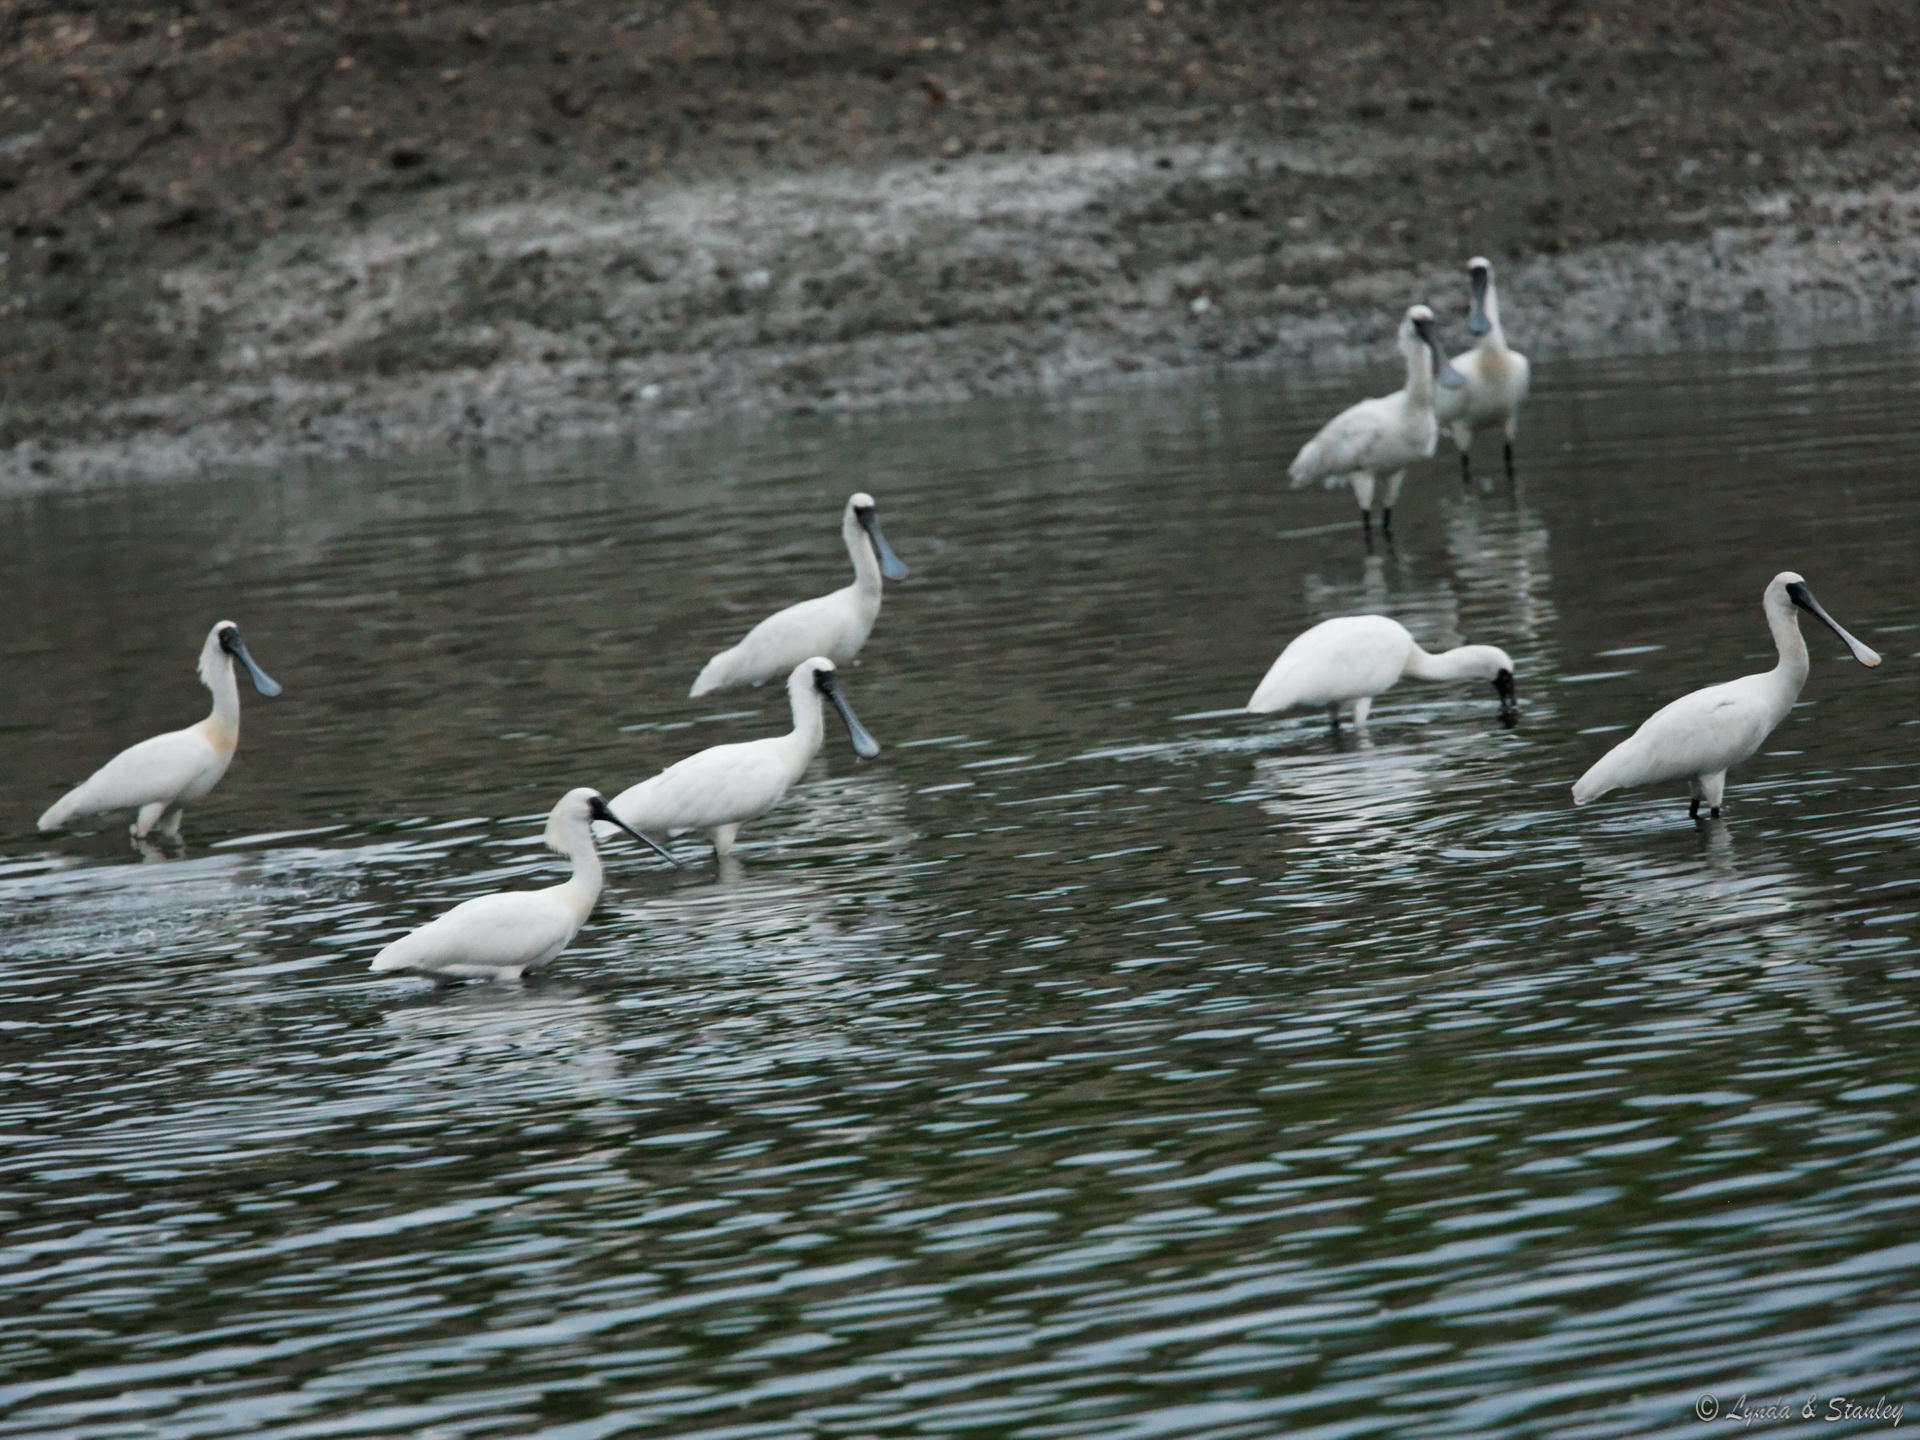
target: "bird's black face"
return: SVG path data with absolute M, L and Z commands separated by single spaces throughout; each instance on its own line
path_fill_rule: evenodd
M 1490 278 L 1489 270 L 1484 266 L 1472 266 L 1469 271 L 1471 301 L 1467 327 L 1469 333 L 1477 337 L 1489 333 L 1492 324 L 1485 313 L 1485 299 Z
M 878 524 L 875 508 L 871 505 L 855 506 L 854 514 L 856 521 L 866 533 L 872 546 L 884 577 L 891 580 L 905 579 L 909 572 L 908 568 L 892 550 Z
M 220 628 L 219 637 L 222 650 L 230 656 L 244 669 L 257 692 L 269 697 L 281 694 L 282 687 L 265 673 L 252 658 L 241 636 L 237 626 L 229 624 Z

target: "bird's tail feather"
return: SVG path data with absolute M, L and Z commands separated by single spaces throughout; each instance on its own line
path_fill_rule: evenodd
M 62 829 L 80 812 L 78 802 L 86 787 L 82 785 L 70 791 L 42 814 L 37 821 L 37 829 L 44 832 Z
M 1617 776 L 1619 747 L 1615 747 L 1591 766 L 1575 783 L 1572 789 L 1572 797 L 1576 806 L 1583 805 L 1617 787 L 1621 783 Z
M 732 655 L 732 650 L 727 650 L 713 656 L 702 669 L 689 692 L 690 698 L 696 698 L 722 687 L 728 682 L 727 667 Z

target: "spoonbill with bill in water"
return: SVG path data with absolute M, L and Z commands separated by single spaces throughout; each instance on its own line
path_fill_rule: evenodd
M 244 668 L 257 692 L 271 698 L 282 690 L 253 660 L 235 623 L 224 619 L 213 626 L 202 646 L 198 663 L 199 679 L 213 693 L 212 713 L 193 726 L 149 738 L 119 753 L 40 816 L 37 825 L 43 831 L 62 829 L 78 816 L 125 809 L 137 811 L 131 830 L 135 839 L 145 839 L 156 831 L 170 839 L 177 838 L 185 806 L 209 793 L 224 775 L 238 746 L 240 710 L 236 665 Z
M 1628 738 L 1608 751 L 1579 778 L 1572 790 L 1575 805 L 1582 805 L 1614 789 L 1686 779 L 1691 797 L 1689 815 L 1696 818 L 1703 802 L 1713 817 L 1720 814 L 1727 770 L 1752 756 L 1793 707 L 1811 668 L 1796 610 L 1805 610 L 1834 632 L 1862 666 L 1878 667 L 1882 657 L 1847 632 L 1819 604 L 1802 576 L 1791 571 L 1777 574 L 1764 590 L 1763 607 L 1779 658 L 1773 669 L 1688 693 L 1654 713 Z
M 1511 726 L 1516 718 L 1513 663 L 1505 651 L 1490 645 L 1463 645 L 1435 655 L 1424 651 L 1405 627 L 1388 617 L 1367 615 L 1332 618 L 1314 626 L 1289 642 L 1258 685 L 1245 709 L 1262 714 L 1300 706 L 1326 706 L 1336 730 L 1340 722 L 1340 705 L 1352 701 L 1354 725 L 1366 725 L 1374 698 L 1405 677 L 1438 682 L 1478 679 L 1492 682 L 1499 696 L 1502 722 Z
M 459 979 L 513 980 L 549 962 L 568 945 L 595 905 L 603 885 L 603 868 L 591 828 L 595 821 L 607 821 L 626 831 L 597 790 L 581 786 L 566 793 L 550 811 L 544 834 L 545 844 L 571 861 L 572 873 L 567 881 L 546 889 L 488 894 L 470 899 L 385 947 L 369 966 L 375 972 L 407 971 Z M 643 835 L 634 836 L 674 863 L 666 851 Z

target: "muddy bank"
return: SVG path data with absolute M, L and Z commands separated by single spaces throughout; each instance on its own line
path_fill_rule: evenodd
M 1511 333 L 1534 352 L 1706 341 L 1752 330 L 1789 342 L 1910 326 L 1920 274 L 1920 192 L 1907 76 L 1917 37 L 1895 6 L 1706 8 L 1679 28 L 1658 8 L 1624 3 L 1594 14 L 1479 3 L 1242 15 L 1146 1 L 1015 20 L 997 7 L 692 7 L 321 6 L 292 19 L 265 5 L 178 6 L 111 23 L 57 6 L 15 7 L 0 115 L 7 349 L 0 371 L 0 479 L 15 485 L 627 432 L 750 410 L 844 407 L 1064 385 L 1226 360 L 1335 365 L 1379 354 L 1399 307 L 1422 296 L 1458 319 L 1458 263 L 1478 251 L 1498 262 Z

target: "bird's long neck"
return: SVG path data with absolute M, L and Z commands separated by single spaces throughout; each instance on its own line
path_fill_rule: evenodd
M 783 739 L 794 775 L 798 776 L 818 753 L 824 738 L 823 702 L 809 671 L 790 682 L 789 691 L 793 728 Z
M 1428 653 L 1416 644 L 1412 649 L 1403 671 L 1405 675 L 1418 680 L 1442 682 L 1469 677 L 1473 672 L 1473 657 L 1462 647 L 1436 655 Z
M 853 512 L 849 510 L 843 522 L 843 535 L 855 572 L 854 588 L 863 595 L 878 595 L 882 587 L 882 577 L 878 560 L 869 536 Z
M 1476 347 L 1483 350 L 1504 351 L 1508 348 L 1500 318 L 1497 292 L 1493 281 L 1489 279 L 1482 302 L 1482 313 L 1489 326 L 1488 331 L 1477 340 Z
M 1403 346 L 1407 369 L 1405 391 L 1416 404 L 1431 405 L 1433 390 L 1433 363 L 1428 347 L 1417 335 L 1412 335 Z
M 567 881 L 553 888 L 552 893 L 575 912 L 582 923 L 591 912 L 602 890 L 604 879 L 603 865 L 591 832 L 583 828 L 583 833 L 571 839 L 567 853 L 572 865 L 572 873 Z
M 213 707 L 203 726 L 216 742 L 230 748 L 237 742 L 240 720 L 240 700 L 234 661 L 222 650 L 202 666 L 202 677 L 213 697 Z
M 1778 660 L 1770 674 L 1782 692 L 1789 708 L 1804 685 L 1810 670 L 1809 653 L 1796 615 L 1790 602 L 1768 606 L 1768 621 L 1778 654 Z

